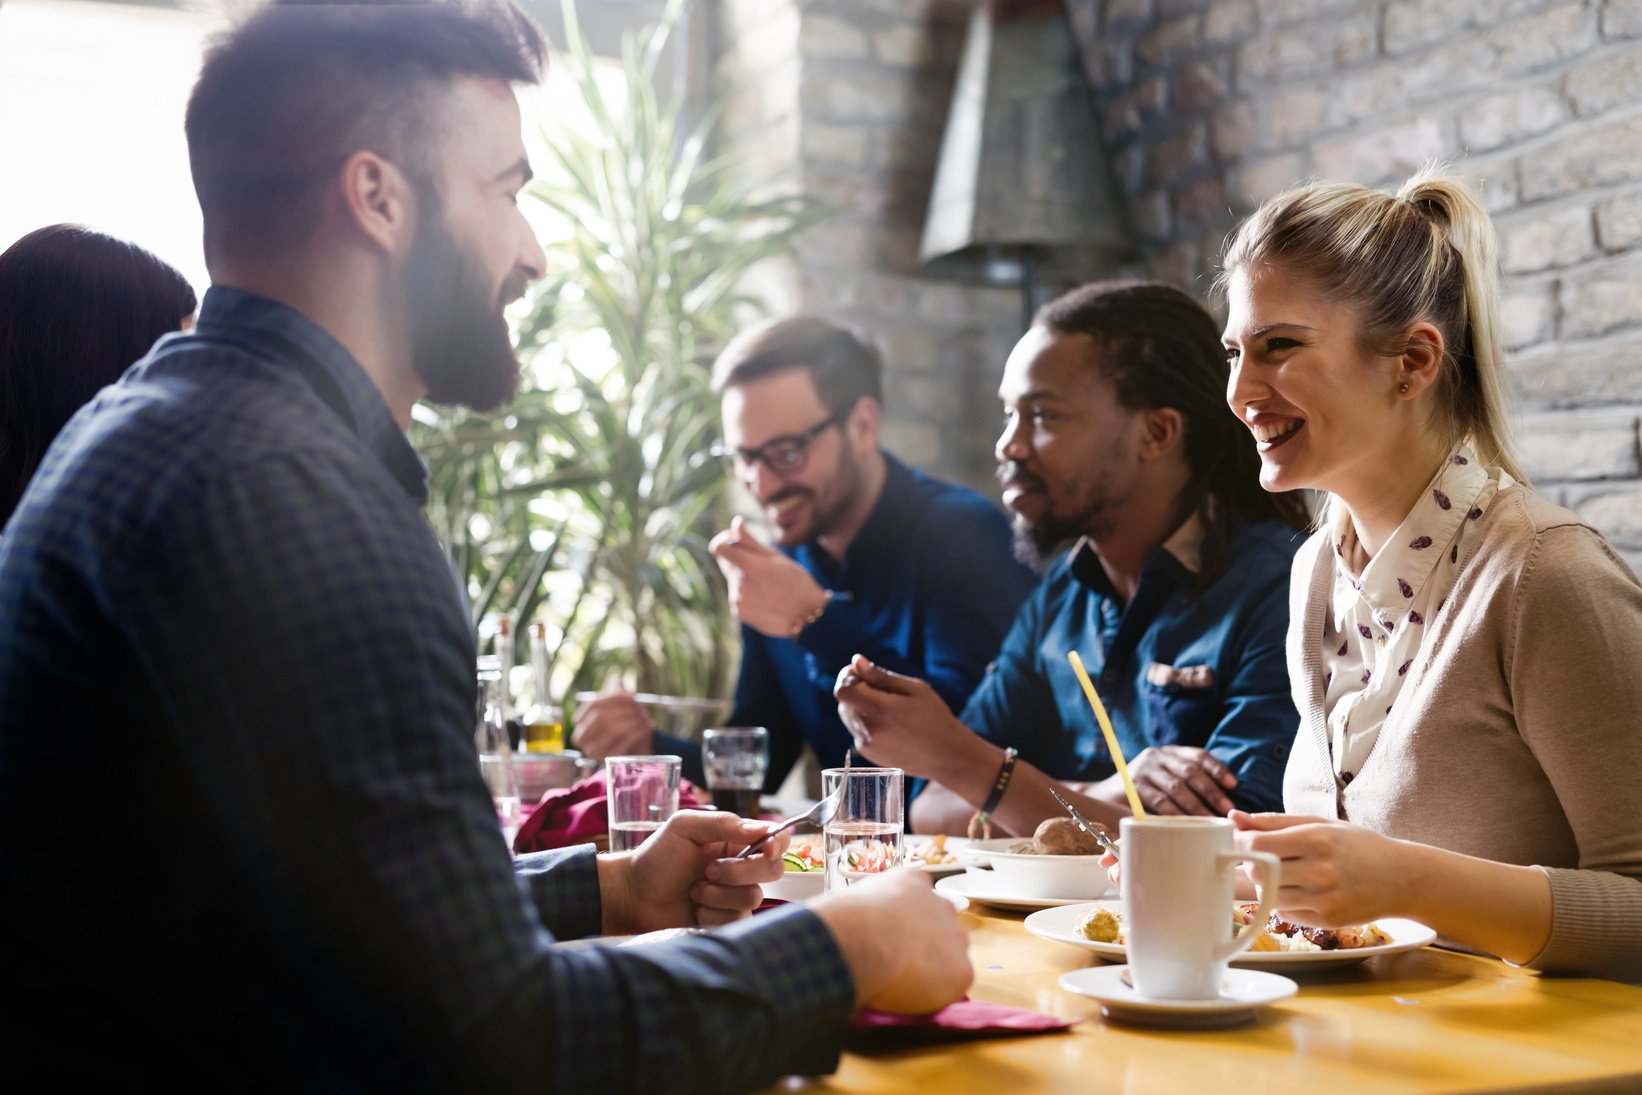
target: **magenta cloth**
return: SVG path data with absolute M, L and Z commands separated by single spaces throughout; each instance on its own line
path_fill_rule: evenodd
M 1038 1033 L 1060 1032 L 1070 1028 L 1074 1022 L 1023 1009 L 964 998 L 931 1015 L 911 1016 L 887 1013 L 868 1008 L 857 1009 L 850 1017 L 850 1048 L 857 1051 L 891 1050 L 929 1044 Z
M 513 851 L 520 854 L 554 849 L 587 842 L 608 833 L 608 791 L 602 769 L 570 787 L 547 791 L 526 817 L 514 839 Z M 679 808 L 697 808 L 706 804 L 689 781 L 680 781 Z

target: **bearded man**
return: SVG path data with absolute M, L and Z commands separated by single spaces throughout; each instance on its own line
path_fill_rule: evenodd
M 948 713 L 961 708 L 981 679 L 1019 605 L 1034 586 L 1034 574 L 1012 558 L 1008 525 L 993 503 L 970 490 L 908 467 L 881 446 L 882 364 L 877 351 L 855 332 L 817 316 L 795 316 L 763 322 L 733 338 L 713 365 L 712 386 L 722 396 L 723 457 L 767 519 L 772 544 L 763 542 L 737 518 L 711 545 L 728 582 L 731 608 L 742 628 L 743 654 L 730 725 L 761 725 L 770 731 L 771 762 L 764 789 L 775 791 L 807 743 L 822 767 L 840 767 L 851 742 L 831 693 L 837 671 L 858 651 L 884 667 L 924 678 Z M 609 693 L 577 711 L 575 743 L 593 756 L 652 751 L 682 755 L 688 778 L 702 779 L 700 745 L 659 732 L 642 706 L 625 693 Z
M 506 0 L 401 3 L 273 5 L 256 12 L 208 51 L 185 121 L 212 282 L 192 332 L 169 337 L 73 420 L 52 447 L 0 544 L 0 931 L 10 943 L 0 1021 L 11 1069 L 68 1087 L 213 1088 L 240 1091 L 743 1091 L 834 1068 L 854 1005 L 925 1014 L 957 998 L 972 976 L 955 910 L 912 871 L 746 920 L 780 870 L 785 835 L 738 859 L 767 824 L 683 811 L 632 852 L 596 856 L 591 845 L 511 859 L 475 757 L 475 643 L 459 587 L 422 514 L 427 474 L 403 434 L 419 398 L 495 408 L 518 382 L 503 309 L 543 270 L 544 257 L 515 201 L 530 177 L 514 86 L 538 81 L 545 46 L 537 28 Z M 556 947 L 558 938 L 724 925 L 640 947 Z
M 1259 489 L 1255 448 L 1223 406 L 1228 367 L 1213 319 L 1184 292 L 1159 283 L 1096 283 L 1045 305 L 1007 360 L 999 390 L 1006 421 L 995 454 L 1022 557 L 1051 563 L 1039 587 L 1020 610 L 993 667 L 957 718 L 932 701 L 925 683 L 859 656 L 841 673 L 836 690 L 841 715 L 867 757 L 933 780 L 912 805 L 912 821 L 921 832 L 962 832 L 977 814 L 1009 832 L 1028 833 L 1044 818 L 1064 814 L 1049 792 L 1055 781 L 1092 817 L 1113 829 L 1129 808 L 1124 789 L 1067 654 L 1077 650 L 1093 676 L 1146 808 L 1158 813 L 1223 815 L 1235 806 L 1249 810 L 1280 809 L 1283 766 L 1298 723 L 1285 667 L 1288 573 L 1307 516 L 1298 499 Z

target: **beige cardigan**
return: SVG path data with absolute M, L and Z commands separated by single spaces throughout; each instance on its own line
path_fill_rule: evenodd
M 1326 531 L 1310 538 L 1295 558 L 1287 660 L 1301 724 L 1285 776 L 1284 797 L 1288 812 L 1346 819 L 1376 831 L 1499 862 L 1540 866 L 1550 878 L 1555 915 L 1550 941 L 1529 965 L 1536 969 L 1642 981 L 1642 585 L 1595 530 L 1518 484 L 1503 489 L 1462 542 L 1461 568 L 1453 592 L 1426 623 L 1427 633 L 1376 745 L 1349 785 L 1340 786 L 1329 760 L 1321 647 L 1333 573 Z

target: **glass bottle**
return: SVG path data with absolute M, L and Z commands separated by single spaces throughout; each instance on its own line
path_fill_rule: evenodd
M 562 753 L 565 748 L 565 740 L 562 709 L 551 702 L 549 658 L 546 623 L 538 621 L 530 627 L 533 702 L 522 717 L 522 738 L 524 751 Z
M 504 707 L 502 679 L 498 660 L 494 654 L 479 657 L 477 670 L 478 692 L 474 735 L 480 770 L 493 799 L 499 824 L 510 843 L 521 822 L 521 801 L 503 714 Z

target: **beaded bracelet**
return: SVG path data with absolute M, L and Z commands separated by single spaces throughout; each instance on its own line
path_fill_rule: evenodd
M 979 812 L 980 816 L 984 821 L 996 810 L 1011 780 L 1019 751 L 1013 747 L 1005 748 L 1003 761 L 989 793 Z
M 792 632 L 795 637 L 800 634 L 809 626 L 821 618 L 837 597 L 836 591 L 826 590 L 826 599 L 817 609 L 801 619 L 795 624 Z

